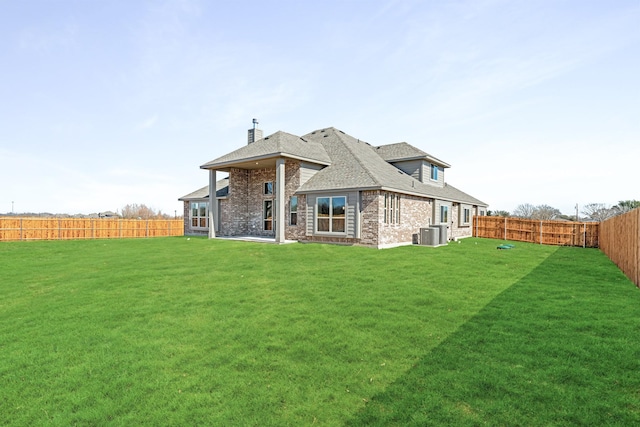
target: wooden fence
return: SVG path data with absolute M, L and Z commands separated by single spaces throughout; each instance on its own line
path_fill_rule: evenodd
M 624 214 L 607 219 L 601 223 L 600 236 L 600 249 L 640 288 L 640 208 Z
M 599 247 L 599 223 L 589 222 L 545 221 L 516 218 L 481 216 L 473 216 L 473 235 L 479 237 L 529 242 L 550 245 L 593 247 Z
M 141 220 L 104 218 L 106 219 L 90 218 L 59 218 L 1 217 L 0 222 L 0 241 L 57 240 L 128 238 L 182 236 L 184 231 L 184 224 L 182 219 L 168 220 Z

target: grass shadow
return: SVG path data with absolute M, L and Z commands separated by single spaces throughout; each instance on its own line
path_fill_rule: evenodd
M 640 345 L 640 294 L 630 281 L 600 251 L 577 248 L 560 248 L 533 271 L 499 295 L 476 315 L 429 353 L 382 393 L 372 397 L 365 408 L 345 424 L 350 426 L 463 425 L 640 425 Z

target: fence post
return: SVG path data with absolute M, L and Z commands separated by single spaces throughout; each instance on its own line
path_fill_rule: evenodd
M 507 217 L 505 217 L 504 222 L 504 240 L 507 240 Z
M 146 237 L 149 237 L 149 221 L 147 218 L 146 223 Z
M 586 248 L 586 225 L 587 224 L 583 223 L 583 248 Z
M 541 219 L 540 224 L 540 243 L 542 246 L 543 232 L 543 222 Z
M 20 240 L 23 240 L 23 220 L 24 219 L 20 218 L 20 223 L 19 221 L 20 226 L 20 230 L 19 237 L 20 235 Z

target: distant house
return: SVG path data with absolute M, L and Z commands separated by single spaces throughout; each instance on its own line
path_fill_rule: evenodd
M 211 237 L 256 236 L 272 238 L 278 243 L 290 240 L 306 242 L 323 242 L 365 245 L 379 248 L 411 244 L 421 228 L 436 224 L 447 224 L 449 238 L 471 236 L 472 215 L 484 215 L 488 205 L 446 183 L 444 175 L 449 164 L 405 142 L 375 147 L 334 128 L 315 130 L 301 137 L 280 131 L 263 138 L 259 129 L 249 129 L 249 144 L 200 166 L 209 171 L 210 184 L 179 199 L 184 202 L 185 234 L 207 234 Z M 226 172 L 229 176 L 218 180 L 218 172 Z M 215 197 L 210 189 L 215 182 Z

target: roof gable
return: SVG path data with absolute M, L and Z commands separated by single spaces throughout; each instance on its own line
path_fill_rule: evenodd
M 236 164 L 261 159 L 276 157 L 287 157 L 325 165 L 329 164 L 331 160 L 322 145 L 282 131 L 277 132 L 238 149 L 234 151 L 202 165 L 201 168 L 206 169 L 212 169 L 217 167 L 232 166 Z
M 443 161 L 409 144 L 405 142 L 401 142 L 399 143 L 389 144 L 376 147 L 377 153 L 386 161 L 392 163 L 411 160 L 422 159 L 435 164 L 448 168 L 450 165 Z

